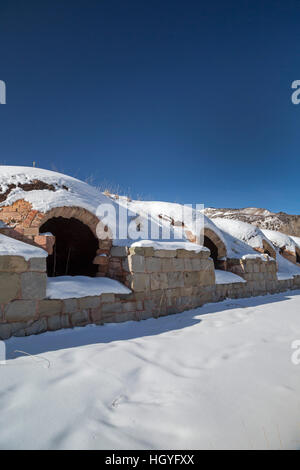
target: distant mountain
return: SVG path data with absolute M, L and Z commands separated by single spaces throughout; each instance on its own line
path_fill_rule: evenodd
M 250 223 L 260 228 L 279 231 L 289 235 L 300 236 L 300 215 L 291 215 L 283 212 L 275 213 L 266 209 L 249 207 L 249 208 L 236 209 L 222 208 L 218 209 L 214 208 L 208 208 L 204 210 L 205 215 L 212 219 L 217 217 L 230 219 L 234 219 Z

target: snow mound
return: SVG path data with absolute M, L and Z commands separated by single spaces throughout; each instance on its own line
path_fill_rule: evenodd
M 131 290 L 126 287 L 118 281 L 108 278 L 101 277 L 97 278 L 92 278 L 84 276 L 62 276 L 60 277 L 48 278 L 47 283 L 47 290 L 46 297 L 50 299 L 58 299 L 77 298 L 100 295 L 105 293 L 124 294 L 130 294 Z
M 266 237 L 259 228 L 255 226 L 248 223 L 233 219 L 215 218 L 214 217 L 213 221 L 218 228 L 228 233 L 232 236 L 248 244 L 254 248 L 264 248 L 263 244 L 263 240 L 269 242 Z
M 263 233 L 276 247 L 280 248 L 284 248 L 289 251 L 293 253 L 297 252 L 296 251 L 296 244 L 294 240 L 289 236 L 283 233 L 272 230 L 261 229 Z
M 0 256 L 10 255 L 11 256 L 19 256 L 23 257 L 27 261 L 32 258 L 40 258 L 47 257 L 48 253 L 44 250 L 40 248 L 30 245 L 14 239 L 6 236 L 0 233 Z
M 55 207 L 71 206 L 75 206 L 83 208 L 95 214 L 98 206 L 102 203 L 112 203 L 112 201 L 95 188 L 75 178 L 52 171 L 36 168 L 12 166 L 0 166 L 0 192 L 3 196 L 7 192 L 7 196 L 0 206 L 9 205 L 18 200 L 23 199 L 32 204 L 33 209 L 44 213 Z M 36 182 L 43 182 L 49 189 L 28 189 Z M 40 183 L 36 183 L 36 187 L 41 186 Z M 15 187 L 9 188 L 13 185 Z

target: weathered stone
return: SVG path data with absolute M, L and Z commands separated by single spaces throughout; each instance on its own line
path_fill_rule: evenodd
M 48 325 L 48 329 L 51 331 L 53 331 L 61 329 L 62 326 L 61 321 L 61 316 L 59 315 L 53 315 L 55 316 L 48 317 L 47 321 Z
M 145 271 L 145 260 L 144 256 L 133 254 L 135 255 L 130 255 L 128 258 L 128 263 L 130 272 L 137 273 L 144 273 Z
M 136 273 L 130 278 L 130 286 L 132 290 L 137 292 L 146 291 L 150 290 L 150 274 Z
M 116 257 L 126 257 L 128 252 L 128 248 L 125 246 L 113 246 L 111 249 L 111 256 Z
M 177 254 L 176 253 L 177 258 L 194 258 L 196 254 L 194 251 L 191 251 L 183 249 L 178 249 L 176 250 Z
M 126 258 L 122 260 L 122 267 L 125 272 L 130 272 L 128 260 L 128 258 Z
M 176 250 L 154 250 L 154 255 L 155 257 L 164 258 L 172 258 L 176 257 Z
M 8 339 L 11 335 L 12 334 L 10 325 L 8 324 L 0 324 L 0 340 L 4 340 Z
M 62 302 L 63 301 L 59 300 L 45 299 L 47 300 L 43 300 L 39 301 L 39 312 L 40 316 L 50 316 L 54 315 L 59 314 L 62 312 Z
M 174 260 L 175 262 L 176 258 L 161 258 L 161 269 L 162 270 L 158 270 L 166 273 L 170 272 L 174 272 L 175 271 L 174 264 Z M 154 258 L 152 259 L 157 259 L 159 262 L 160 260 L 159 258 L 158 258 Z
M 167 274 L 168 282 L 168 287 L 175 288 L 184 286 L 184 277 L 182 272 L 170 272 Z
M 46 318 L 42 318 L 42 319 L 37 320 L 25 328 L 25 332 L 26 336 L 39 334 L 44 332 L 47 331 L 47 323 Z
M 167 273 L 161 273 L 157 272 L 159 273 L 152 273 L 151 276 L 151 290 L 161 289 L 165 289 L 168 288 L 168 278 Z
M 63 314 L 65 315 L 61 315 L 61 327 L 64 328 L 69 328 L 71 327 L 70 318 L 69 320 L 69 315 Z
M 136 302 L 123 302 L 122 304 L 122 308 L 123 312 L 133 312 L 137 310 L 142 310 L 143 308 L 143 303 L 140 301 Z
M 96 308 L 100 306 L 100 296 L 89 296 L 81 298 L 78 299 L 79 303 L 79 309 L 82 310 L 92 308 Z
M 115 294 L 111 293 L 102 293 L 100 299 L 101 303 L 113 303 L 115 300 Z
M 28 272 L 21 274 L 21 281 L 22 299 L 34 299 L 38 300 L 42 299 L 46 297 L 46 290 L 47 276 L 45 273 L 33 272 Z
M 11 272 L 19 273 L 27 271 L 27 262 L 23 257 L 19 256 L 12 256 L 7 255 L 3 256 L 0 256 L 0 271 Z
M 184 262 L 185 260 L 181 258 L 175 258 L 171 261 L 173 262 L 174 271 L 183 271 L 185 270 L 185 266 Z
M 102 308 L 100 307 L 92 309 L 90 309 L 90 312 L 91 318 L 93 322 L 97 322 L 99 323 L 102 319 Z
M 146 258 L 145 259 L 145 266 L 146 272 L 152 273 L 153 272 L 160 272 L 162 269 L 162 260 L 158 258 L 152 257 L 148 257 Z
M 46 258 L 31 258 L 29 261 L 29 271 L 46 272 Z
M 123 312 L 115 315 L 114 321 L 118 323 L 121 322 L 131 321 L 135 320 L 135 313 L 133 312 Z
M 89 323 L 89 319 L 88 312 L 85 310 L 81 311 L 79 311 L 72 314 L 71 317 L 71 321 L 73 326 L 84 326 Z
M 20 275 L 15 273 L 8 273 L 0 272 L 0 303 L 7 303 L 19 297 L 21 286 L 20 279 Z
M 104 316 L 107 313 L 118 313 L 122 312 L 122 303 L 115 303 L 109 304 L 111 303 L 106 303 L 101 306 L 101 309 Z
M 77 311 L 78 311 L 78 306 L 77 299 L 75 298 L 72 298 L 68 299 L 64 299 L 63 302 L 63 313 L 73 313 Z
M 185 272 L 184 275 L 184 284 L 186 287 L 198 285 L 200 281 L 198 272 Z
M 36 316 L 36 302 L 33 300 L 16 300 L 12 302 L 5 306 L 4 315 L 7 322 L 19 322 L 26 321 L 32 319 Z

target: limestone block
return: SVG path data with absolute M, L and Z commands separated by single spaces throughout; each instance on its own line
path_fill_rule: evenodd
M 168 278 L 167 273 L 152 273 L 151 276 L 151 290 L 162 289 L 167 289 L 168 287 Z
M 164 258 L 172 258 L 176 257 L 176 250 L 154 250 L 154 255 L 155 257 Z
M 29 261 L 28 271 L 46 272 L 47 269 L 46 264 L 46 258 L 31 258 Z
M 39 305 L 38 307 L 40 316 L 50 316 L 54 315 L 59 314 L 62 312 L 62 302 L 63 301 L 59 300 L 45 299 L 47 300 L 43 300 L 39 301 Z
M 133 254 L 128 257 L 128 263 L 130 272 L 137 273 L 144 273 L 145 271 L 145 260 L 144 256 Z
M 21 295 L 23 299 L 34 299 L 38 300 L 46 298 L 46 291 L 47 277 L 46 273 L 32 272 L 21 273 L 21 289 L 22 293 Z
M 108 313 L 113 313 L 113 314 L 122 312 L 122 303 L 120 302 L 115 302 L 113 303 L 106 303 L 101 306 L 101 309 L 104 316 Z
M 10 325 L 8 324 L 0 324 L 0 340 L 4 340 L 8 339 L 11 335 L 12 334 Z
M 16 300 L 12 302 L 5 306 L 4 315 L 7 322 L 19 322 L 26 321 L 32 319 L 36 316 L 36 302 L 33 300 Z
M 79 310 L 83 310 L 91 308 L 96 308 L 100 306 L 100 296 L 86 296 L 88 297 L 79 298 L 78 300 L 79 306 Z
M 39 334 L 44 332 L 47 331 L 47 323 L 46 318 L 42 318 L 35 321 L 24 329 L 25 331 L 25 335 L 27 336 Z
M 48 317 L 47 321 L 48 325 L 48 329 L 51 331 L 53 331 L 58 330 L 62 328 L 61 320 L 61 316 L 59 315 L 53 315 L 55 316 Z
M 25 259 L 23 257 L 19 256 L 0 256 L 0 271 L 19 273 L 27 271 L 27 263 Z
M 73 326 L 84 326 L 89 323 L 89 319 L 88 312 L 85 310 L 81 311 L 79 311 L 72 314 L 71 315 L 71 321 Z
M 63 310 L 62 308 L 63 313 L 73 313 L 77 311 L 78 310 L 78 306 L 77 299 L 75 298 L 72 298 L 68 299 L 64 299 L 63 302 Z
M 136 273 L 131 277 L 130 281 L 130 285 L 132 290 L 137 292 L 146 291 L 150 290 L 150 275 L 148 274 Z
M 183 258 L 175 258 L 171 261 L 173 262 L 174 271 L 184 271 L 185 269 L 185 259 Z
M 0 303 L 7 303 L 19 297 L 21 286 L 20 278 L 19 274 L 13 273 L 0 272 Z
M 111 253 L 110 251 L 111 256 L 116 257 L 127 257 L 128 249 L 126 246 L 113 246 L 111 249 Z
M 184 287 L 185 283 L 184 280 L 184 276 L 182 272 L 169 272 L 167 275 L 168 283 L 168 287 L 173 288 Z
M 152 257 L 148 257 L 146 258 L 145 259 L 145 264 L 146 272 L 150 273 L 155 272 L 161 272 L 163 269 L 164 263 L 172 260 L 165 260 L 158 258 Z

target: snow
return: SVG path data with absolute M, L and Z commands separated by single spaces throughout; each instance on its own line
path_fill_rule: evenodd
M 215 270 L 216 285 L 217 284 L 221 284 L 240 283 L 240 282 L 244 283 L 246 282 L 243 278 L 231 272 L 227 271 L 219 270 Z
M 289 236 L 283 233 L 277 231 L 271 230 L 262 229 L 263 234 L 277 247 L 280 248 L 285 248 L 285 250 L 295 253 L 295 247 L 296 245 L 293 239 Z
M 189 242 L 171 241 L 166 241 L 144 240 L 140 240 L 136 242 L 134 242 L 129 246 L 134 247 L 152 247 L 156 250 L 172 250 L 183 249 L 189 251 L 193 251 L 197 253 L 201 251 L 209 251 L 209 249 L 201 245 L 198 245 L 194 243 Z
M 243 254 L 242 259 L 246 260 L 247 259 L 256 259 L 258 258 L 262 260 L 263 261 L 267 261 L 274 258 L 269 257 L 269 255 L 265 254 L 255 253 L 257 254 L 250 254 L 244 255 Z
M 10 255 L 13 256 L 19 256 L 23 257 L 27 261 L 31 258 L 40 258 L 47 257 L 48 253 L 44 250 L 40 248 L 30 245 L 6 236 L 0 233 L 0 256 Z
M 228 300 L 176 315 L 136 322 L 79 328 L 23 338 L 13 338 L 6 341 L 8 362 L 0 367 L 0 449 L 276 449 L 299 449 L 300 399 L 300 366 L 292 363 L 292 342 L 300 338 L 300 291 L 291 292 L 246 299 Z
M 295 243 L 298 249 L 299 247 L 300 249 L 300 237 L 292 236 L 289 237 L 295 242 Z
M 279 280 L 287 279 L 291 279 L 296 275 L 300 275 L 300 266 L 299 264 L 295 264 L 291 262 L 285 258 L 280 254 L 278 249 L 276 258 L 278 266 L 278 269 L 277 276 Z
M 253 248 L 264 248 L 263 244 L 263 240 L 266 240 L 266 238 L 260 229 L 253 225 L 237 220 L 221 218 L 214 218 L 213 221 L 217 226 L 220 229 L 241 240 L 248 244 Z
M 9 194 L 7 198 L 0 206 L 9 205 L 18 200 L 23 199 L 32 204 L 33 209 L 42 212 L 46 212 L 55 207 L 74 206 L 84 208 L 95 214 L 99 204 L 112 203 L 112 201 L 95 188 L 75 178 L 52 171 L 37 168 L 13 166 L 0 166 L 0 188 L 2 192 L 5 192 L 9 184 L 23 184 L 30 183 L 36 179 L 55 186 L 56 191 L 46 190 L 48 189 L 25 191 L 20 188 L 16 188 Z M 62 189 L 65 185 L 69 190 Z
M 47 288 L 46 297 L 52 299 L 59 299 L 76 298 L 100 295 L 104 293 L 126 294 L 130 294 L 131 290 L 126 287 L 118 281 L 108 278 L 101 277 L 97 278 L 93 278 L 85 276 L 62 276 L 58 277 L 48 278 L 47 283 Z

